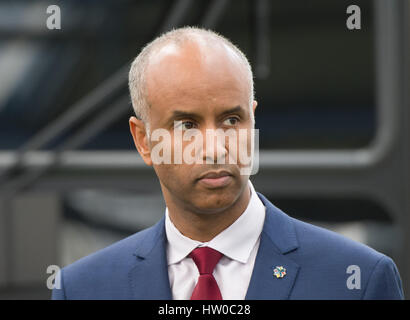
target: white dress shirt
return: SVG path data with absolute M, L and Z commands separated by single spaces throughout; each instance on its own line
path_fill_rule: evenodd
M 173 299 L 178 300 L 189 300 L 199 277 L 199 273 L 197 267 L 192 259 L 188 256 L 191 251 L 197 247 L 202 246 L 208 246 L 222 253 L 223 256 L 215 267 L 213 274 L 221 292 L 223 300 L 243 300 L 246 295 L 252 273 L 255 260 L 259 245 L 260 239 L 265 217 L 265 207 L 257 195 L 251 182 L 249 180 L 249 185 L 251 192 L 251 197 L 246 209 L 236 221 L 208 242 L 205 243 L 193 240 L 181 234 L 172 222 L 169 216 L 168 208 L 166 208 L 165 226 L 167 239 L 167 250 L 168 270 L 170 283 Z

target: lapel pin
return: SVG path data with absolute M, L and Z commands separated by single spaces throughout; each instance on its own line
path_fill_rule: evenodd
M 272 271 L 274 272 L 274 276 L 276 276 L 276 278 L 283 278 L 286 274 L 286 269 L 282 266 L 278 266 Z

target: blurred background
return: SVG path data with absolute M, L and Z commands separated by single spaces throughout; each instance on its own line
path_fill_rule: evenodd
M 399 268 L 407 297 L 410 289 L 410 202 L 409 21 L 410 6 L 407 0 L 304 1 L 296 0 L 176 0 L 172 1 L 120 0 L 44 1 L 0 0 L 0 299 L 50 299 L 51 291 L 46 287 L 48 265 L 57 265 L 61 267 L 155 223 L 163 216 L 165 207 L 154 170 L 145 166 L 134 147 L 128 128 L 128 119 L 133 113 L 127 89 L 127 74 L 131 62 L 145 44 L 161 33 L 178 26 L 193 25 L 213 29 L 230 39 L 246 53 L 254 70 L 257 102 L 256 127 L 260 129 L 260 172 L 251 178 L 255 187 L 290 216 L 325 227 L 368 245 L 392 257 Z M 361 8 L 361 30 L 348 30 L 346 8 L 353 3 Z M 58 5 L 61 11 L 61 29 L 49 30 L 46 24 L 49 5 Z

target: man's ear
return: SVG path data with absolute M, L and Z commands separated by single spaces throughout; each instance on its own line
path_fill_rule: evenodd
M 147 137 L 145 125 L 142 120 L 137 119 L 135 116 L 131 116 L 129 120 L 129 125 L 130 129 L 136 148 L 146 164 L 152 167 L 152 161 L 148 141 L 148 137 Z
M 253 108 L 253 112 L 255 115 L 255 110 L 258 104 L 256 100 L 254 100 L 253 103 L 252 110 Z

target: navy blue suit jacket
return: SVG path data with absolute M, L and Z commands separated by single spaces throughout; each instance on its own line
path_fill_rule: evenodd
M 254 267 L 246 297 L 248 299 L 404 299 L 402 285 L 398 271 L 393 261 L 388 257 L 364 245 L 322 228 L 291 218 L 268 201 L 265 197 L 258 193 L 266 208 L 266 216 Z M 53 289 L 52 299 L 172 299 L 167 267 L 165 226 L 164 217 L 156 224 L 95 253 L 83 258 L 61 270 L 61 289 Z M 273 271 L 276 266 L 283 266 L 286 270 L 286 275 L 280 279 L 275 276 Z M 354 288 L 348 286 L 348 278 L 355 275 Z M 346 272 L 350 265 L 358 266 L 352 274 Z

